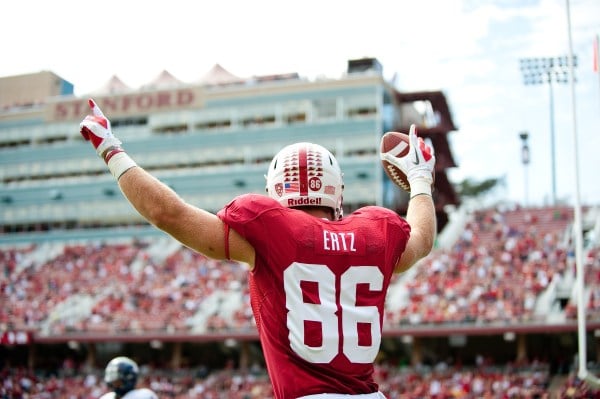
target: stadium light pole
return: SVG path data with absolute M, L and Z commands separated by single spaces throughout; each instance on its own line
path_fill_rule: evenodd
M 528 139 L 529 135 L 527 131 L 523 131 L 518 134 L 522 142 L 521 154 L 522 162 L 524 170 L 524 206 L 527 207 L 529 200 L 528 190 L 529 186 L 528 181 L 528 172 L 527 167 L 530 161 L 530 153 L 528 143 Z
M 573 45 L 571 24 L 570 1 L 566 0 L 566 11 L 568 32 L 569 54 L 569 58 L 574 61 L 570 63 L 569 67 L 571 99 L 572 129 L 572 134 L 574 149 L 574 173 L 575 188 L 574 221 L 573 232 L 575 236 L 575 254 L 576 272 L 577 306 L 578 338 L 578 363 L 577 374 L 579 378 L 585 380 L 592 388 L 596 390 L 600 388 L 600 379 L 592 374 L 587 370 L 586 317 L 585 308 L 586 308 L 584 291 L 585 289 L 583 257 L 583 234 L 581 201 L 577 125 L 575 82 L 574 69 L 576 65 L 576 59 L 573 53 Z M 595 61 L 597 61 L 597 54 L 595 54 Z
M 552 180 L 551 193 L 552 205 L 556 205 L 556 170 L 555 147 L 554 100 L 554 83 L 561 83 L 565 84 L 569 82 L 569 60 L 573 59 L 573 67 L 577 66 L 577 57 L 562 56 L 559 57 L 525 58 L 520 60 L 520 67 L 523 77 L 523 81 L 525 85 L 535 85 L 548 84 L 549 90 L 550 133 L 551 155 L 551 176 Z

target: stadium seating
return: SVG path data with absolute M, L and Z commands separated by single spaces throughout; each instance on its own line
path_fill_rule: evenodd
M 4 300 L 11 305 L 1 312 L 4 325 L 33 328 L 41 335 L 78 331 L 112 332 L 133 330 L 152 331 L 191 331 L 249 329 L 254 326 L 247 302 L 245 267 L 237 263 L 212 261 L 181 246 L 171 244 L 170 255 L 157 260 L 148 253 L 160 253 L 152 247 L 162 248 L 165 239 L 149 239 L 124 242 L 98 244 L 57 245 L 60 254 L 16 269 L 17 259 L 35 251 L 35 246 L 2 250 L 6 273 L 1 280 Z M 549 315 L 536 311 L 537 300 L 549 289 L 551 281 L 573 269 L 573 260 L 570 254 L 568 234 L 571 218 L 566 208 L 523 209 L 501 213 L 494 210 L 476 212 L 461 236 L 451 248 L 436 250 L 409 275 L 396 277 L 392 289 L 407 292 L 408 300 L 403 303 L 396 301 L 387 310 L 386 326 L 451 323 L 504 323 L 545 322 Z M 597 272 L 597 250 L 588 254 L 588 273 L 593 285 L 589 288 L 590 308 L 597 310 L 600 306 Z M 570 300 L 564 311 L 567 317 L 573 317 L 574 302 Z
M 1 329 L 32 329 L 41 336 L 81 332 L 104 335 L 126 332 L 148 334 L 159 332 L 200 334 L 228 331 L 249 331 L 255 328 L 248 302 L 246 268 L 240 263 L 211 261 L 165 237 L 99 243 L 47 244 L 42 252 L 37 245 L 3 248 L 0 252 L 3 268 L 0 284 L 4 306 L 0 311 Z M 405 302 L 387 309 L 385 329 L 407 325 L 441 325 L 458 323 L 479 326 L 496 323 L 520 324 L 533 322 L 544 323 L 550 315 L 536 313 L 536 302 L 545 293 L 553 279 L 573 268 L 572 241 L 569 237 L 572 218 L 567 208 L 540 208 L 503 211 L 488 209 L 473 213 L 462 233 L 450 247 L 435 250 L 410 273 L 394 278 L 393 289 L 407 293 Z M 486 370 L 450 367 L 439 369 L 400 369 L 383 363 L 380 367 L 382 390 L 392 397 L 421 398 L 458 397 L 480 397 L 486 392 L 492 396 L 497 391 L 512 392 L 515 397 L 543 397 L 552 379 L 547 367 L 530 366 L 521 371 L 493 369 Z M 3 372 L 4 384 L 17 392 L 27 379 L 38 381 L 29 388 L 60 392 L 66 386 L 82 395 L 98 393 L 98 385 L 85 386 L 90 377 L 41 378 L 26 374 L 30 372 L 9 369 Z M 201 393 L 213 388 L 210 381 L 189 380 L 184 384 L 177 376 L 163 375 L 160 379 L 149 376 L 146 382 L 169 397 L 207 397 Z M 587 318 L 598 320 L 600 313 L 600 274 L 599 247 L 592 245 L 586 252 L 588 295 Z M 270 389 L 266 375 L 252 377 L 243 388 L 235 387 L 236 396 L 229 391 L 236 382 L 248 377 L 232 375 L 213 377 L 222 380 L 215 397 L 245 397 L 256 391 L 267 397 Z M 563 377 L 554 389 L 565 395 L 589 390 L 575 379 Z M 575 318 L 575 305 L 572 298 L 559 310 L 568 318 Z

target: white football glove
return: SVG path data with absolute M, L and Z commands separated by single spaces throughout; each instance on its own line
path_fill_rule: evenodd
M 105 116 L 93 99 L 89 99 L 88 103 L 93 114 L 86 116 L 80 124 L 80 132 L 86 141 L 90 141 L 98 154 L 105 162 L 114 176 L 118 178 L 127 170 L 137 164 L 124 152 L 121 146 L 122 142 L 112 134 L 110 121 Z
M 411 198 L 420 194 L 426 194 L 431 195 L 432 186 L 434 181 L 434 171 L 436 159 L 435 158 L 433 148 L 425 143 L 422 138 L 417 137 L 416 129 L 416 125 L 412 124 L 409 133 L 409 152 L 404 157 L 396 157 L 388 153 L 381 154 L 381 157 L 393 165 L 397 167 L 406 174 L 411 190 L 410 194 Z
M 105 159 L 105 152 L 112 147 L 119 148 L 122 143 L 119 139 L 114 136 L 111 129 L 111 123 L 105 116 L 97 104 L 92 99 L 88 99 L 88 103 L 92 111 L 92 115 L 87 115 L 84 120 L 80 123 L 80 131 L 85 140 L 90 141 L 96 150 L 97 154 L 102 158 Z

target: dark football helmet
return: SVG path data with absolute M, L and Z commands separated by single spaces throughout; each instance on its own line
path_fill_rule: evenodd
M 127 357 L 121 356 L 112 359 L 106 366 L 104 376 L 104 380 L 108 387 L 116 393 L 119 398 L 135 388 L 139 374 L 139 368 L 136 362 Z

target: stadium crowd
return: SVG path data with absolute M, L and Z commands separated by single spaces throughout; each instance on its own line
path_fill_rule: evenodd
M 376 375 L 382 392 L 390 399 L 447 399 L 460 398 L 464 399 L 547 398 L 599 398 L 572 375 L 565 379 L 564 385 L 557 388 L 555 397 L 549 394 L 550 379 L 547 365 L 533 362 L 526 365 L 509 364 L 504 366 L 480 365 L 476 368 L 463 367 L 441 363 L 431 367 L 420 367 L 410 368 L 386 363 L 377 365 Z M 137 385 L 150 388 L 162 398 L 182 399 L 186 398 L 221 399 L 268 399 L 273 397 L 270 383 L 265 371 L 258 367 L 245 370 L 227 368 L 210 372 L 203 368 L 176 371 L 143 367 L 141 379 Z M 25 369 L 2 370 L 0 392 L 3 398 L 34 398 L 97 399 L 106 389 L 102 382 L 101 370 L 83 370 L 75 372 L 62 369 L 55 374 L 47 375 L 34 374 Z
M 58 335 L 74 332 L 106 333 L 125 332 L 185 332 L 250 331 L 255 327 L 248 301 L 247 274 L 244 264 L 210 260 L 182 246 L 160 256 L 155 256 L 157 241 L 136 240 L 131 242 L 55 245 L 52 250 L 40 251 L 36 245 L 0 249 L 0 293 L 3 305 L 0 309 L 0 331 L 33 330 L 42 335 Z M 571 217 L 568 208 L 542 208 L 502 211 L 491 209 L 476 212 L 451 248 L 439 248 L 415 268 L 414 274 L 398 276 L 393 283 L 403 285 L 408 293 L 408 301 L 386 311 L 386 324 L 392 326 L 455 323 L 516 323 L 543 321 L 535 311 L 536 301 L 555 279 L 561 279 L 574 270 L 573 244 L 569 232 Z M 379 363 L 377 375 L 384 393 L 390 398 L 546 398 L 551 377 L 546 364 L 532 362 L 524 366 L 490 364 L 466 366 L 441 363 L 434 367 L 401 367 L 397 364 Z M 230 368 L 211 372 L 192 370 L 170 371 L 146 368 L 143 383 L 166 398 L 270 398 L 271 390 L 265 371 L 259 368 L 248 371 Z M 2 370 L 0 398 L 97 398 L 103 389 L 99 370 L 60 371 L 46 374 L 8 366 Z M 590 288 L 586 317 L 598 319 L 600 315 L 600 260 L 597 246 L 586 252 L 586 283 Z M 600 398 L 586 388 L 571 372 L 555 390 L 563 398 Z M 575 319 L 577 306 L 570 298 L 564 305 L 565 317 Z
M 3 297 L 11 305 L 0 310 L 0 322 L 3 330 L 40 329 L 40 326 L 48 326 L 47 334 L 61 334 L 74 331 L 104 333 L 130 331 L 177 331 L 190 330 L 185 321 L 201 307 L 203 300 L 218 291 L 246 290 L 246 272 L 242 266 L 234 262 L 216 262 L 182 247 L 158 265 L 144 252 L 148 244 L 137 241 L 133 244 L 68 245 L 63 247 L 61 254 L 40 264 L 17 268 L 20 261 L 32 248 L 7 250 L 2 252 L 4 272 L 0 285 Z M 251 325 L 251 311 L 240 302 L 241 312 L 233 315 L 233 319 L 226 323 L 216 315 L 212 315 L 205 326 L 209 330 L 228 328 L 245 328 Z M 70 299 L 83 297 L 93 299 L 89 312 L 81 317 L 67 312 L 54 311 L 58 305 Z
M 11 305 L 0 310 L 0 327 L 5 330 L 36 329 L 46 334 L 61 334 L 74 331 L 103 333 L 132 331 L 194 331 L 247 330 L 255 327 L 247 296 L 247 277 L 244 265 L 233 262 L 216 262 L 181 246 L 159 262 L 149 254 L 150 242 L 136 241 L 132 243 L 106 243 L 66 245 L 58 250 L 58 255 L 39 263 L 24 262 L 35 247 L 15 248 L 1 251 L 3 270 L 0 286 L 4 302 Z M 538 298 L 555 278 L 561 279 L 569 268 L 573 271 L 574 259 L 567 233 L 571 216 L 563 209 L 543 208 L 539 210 L 514 211 L 504 213 L 493 210 L 476 213 L 452 248 L 437 250 L 423 261 L 409 278 L 397 277 L 395 283 L 404 284 L 409 294 L 408 302 L 387 310 L 386 323 L 391 326 L 422 324 L 524 322 L 536 321 L 535 305 Z M 600 310 L 600 263 L 595 249 L 586 257 L 588 280 L 593 282 L 588 306 L 590 313 Z M 87 313 L 65 312 L 66 302 L 86 298 L 92 305 Z M 575 304 L 571 301 L 565 305 L 567 317 L 575 317 Z M 207 297 L 216 302 L 209 313 L 206 309 Z M 223 301 L 238 297 L 235 303 Z
M 388 315 L 389 320 L 401 324 L 446 323 L 450 322 L 489 323 L 515 323 L 535 321 L 534 307 L 539 296 L 555 277 L 561 278 L 574 261 L 569 250 L 569 241 L 565 239 L 570 221 L 567 211 L 549 208 L 537 210 L 522 210 L 504 213 L 493 210 L 476 212 L 472 221 L 468 223 L 457 242 L 450 248 L 437 251 L 426 259 L 416 275 L 407 284 L 411 301 L 397 313 Z
M 376 378 L 382 392 L 390 399 L 596 399 L 600 398 L 600 392 L 592 390 L 571 372 L 553 390 L 547 365 L 533 362 L 525 365 L 515 365 L 463 367 L 441 363 L 433 367 L 401 367 L 386 363 L 377 365 Z M 259 367 L 243 370 L 228 368 L 212 371 L 203 368 L 178 370 L 154 369 L 142 367 L 142 374 L 138 386 L 149 387 L 162 398 L 182 399 L 273 399 L 272 389 L 266 372 Z M 102 381 L 102 369 L 78 370 L 61 369 L 49 374 L 35 373 L 23 368 L 4 369 L 0 371 L 0 397 L 4 399 L 96 399 L 108 390 Z

